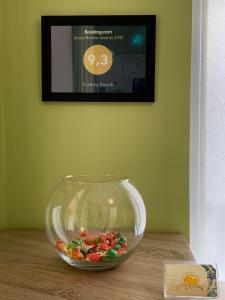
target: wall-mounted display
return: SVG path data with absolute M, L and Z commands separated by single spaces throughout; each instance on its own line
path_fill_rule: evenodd
M 43 101 L 84 101 L 125 102 L 129 101 L 142 102 L 154 102 L 155 53 L 155 31 L 156 15 L 142 15 L 136 16 L 132 16 L 42 16 L 42 97 Z

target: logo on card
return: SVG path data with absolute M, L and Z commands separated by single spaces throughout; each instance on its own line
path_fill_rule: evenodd
M 198 275 L 192 272 L 188 272 L 186 273 L 185 273 L 181 280 L 181 282 L 175 287 L 176 291 L 178 289 L 186 289 L 184 290 L 193 289 L 199 289 L 203 290 L 203 288 L 200 284 L 200 280 Z

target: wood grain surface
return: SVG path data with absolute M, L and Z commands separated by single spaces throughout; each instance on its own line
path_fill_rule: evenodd
M 67 264 L 57 255 L 47 239 L 44 231 L 0 231 L 0 300 L 26 299 L 33 300 L 57 300 L 64 299 L 101 300 L 138 300 L 151 299 L 156 300 L 163 299 L 163 260 L 194 260 L 184 236 L 173 234 L 146 234 L 140 246 L 128 260 L 116 268 L 105 271 L 94 272 L 79 270 Z

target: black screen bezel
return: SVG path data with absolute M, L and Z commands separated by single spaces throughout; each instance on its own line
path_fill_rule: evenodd
M 84 102 L 82 101 L 97 102 L 95 101 L 104 102 L 154 102 L 155 70 L 155 50 L 156 28 L 156 15 L 138 15 L 124 16 L 121 15 L 117 16 L 41 16 L 42 38 L 42 101 L 77 101 Z M 146 26 L 147 35 L 146 44 L 146 80 L 147 84 L 143 93 L 89 93 L 55 92 L 51 92 L 51 26 L 55 25 L 75 26 L 78 25 L 124 25 L 128 26 L 131 25 L 142 25 Z

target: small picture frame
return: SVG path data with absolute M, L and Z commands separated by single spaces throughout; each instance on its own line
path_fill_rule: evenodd
M 170 299 L 178 298 L 193 299 L 199 298 L 202 299 L 215 299 L 218 297 L 219 293 L 218 275 L 217 266 L 214 264 L 200 264 L 190 261 L 175 261 L 171 262 L 164 262 L 164 297 Z
M 156 15 L 136 15 L 129 16 L 42 16 L 42 101 L 82 101 L 119 102 L 154 102 L 155 68 L 155 47 Z

